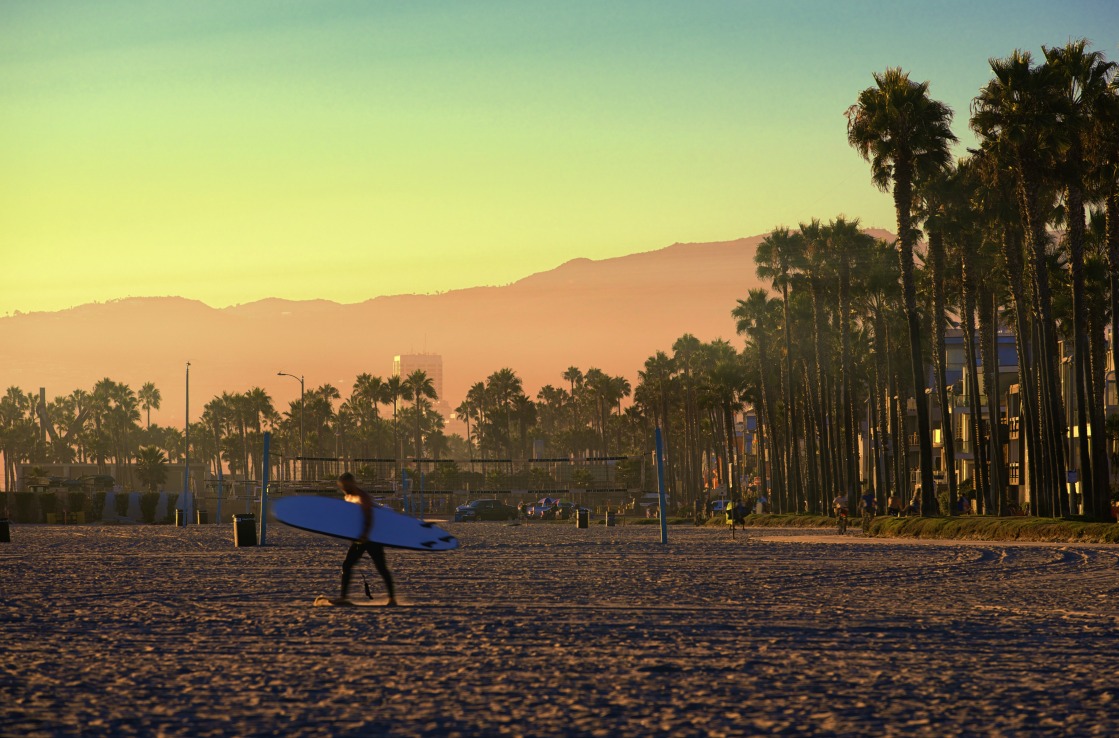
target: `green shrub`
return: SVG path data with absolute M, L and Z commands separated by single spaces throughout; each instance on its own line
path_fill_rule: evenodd
M 38 519 L 36 513 L 36 497 L 35 493 L 29 492 L 15 492 L 14 510 L 15 520 L 19 522 L 36 522 Z
M 168 524 L 174 524 L 175 516 L 175 507 L 179 494 L 177 493 L 167 493 L 167 505 L 165 517 L 161 522 Z
M 128 513 L 129 502 L 130 494 L 123 492 L 115 494 L 115 510 L 118 517 L 127 517 Z
M 158 492 L 146 492 L 141 494 L 139 501 L 142 519 L 146 523 L 155 523 L 155 514 L 160 495 Z
M 98 522 L 102 520 L 107 492 L 103 491 L 95 491 L 92 496 L 92 505 L 88 515 L 90 522 Z
M 84 512 L 86 507 L 87 499 L 85 492 L 69 492 L 67 495 L 67 501 L 68 511 L 71 513 Z
M 46 516 L 56 514 L 58 510 L 58 500 L 54 493 L 45 493 L 37 495 L 41 514 L 45 522 Z

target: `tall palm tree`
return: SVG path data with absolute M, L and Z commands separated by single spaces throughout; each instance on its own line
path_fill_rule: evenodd
M 921 466 L 922 510 L 925 515 L 934 515 L 938 508 L 932 471 L 932 446 L 921 345 L 921 326 L 916 304 L 913 253 L 918 233 L 913 221 L 914 201 L 913 182 L 929 178 L 934 172 L 945 169 L 951 161 L 950 145 L 957 140 L 951 130 L 952 111 L 948 106 L 929 97 L 927 82 L 915 83 L 899 68 L 889 68 L 883 73 L 874 73 L 875 86 L 864 89 L 859 95 L 856 104 L 848 108 L 848 141 L 871 165 L 873 183 L 884 192 L 891 188 L 897 217 L 897 245 L 900 262 L 905 310 L 908 326 L 919 439 Z
M 576 391 L 577 387 L 582 385 L 584 378 L 582 371 L 577 367 L 573 365 L 567 368 L 562 374 L 562 378 L 570 383 L 570 394 L 572 413 L 572 421 L 571 430 L 573 434 L 578 426 L 578 408 Z
M 771 299 L 767 290 L 761 289 L 751 289 L 746 300 L 738 300 L 731 314 L 736 321 L 737 332 L 748 336 L 756 351 L 759 371 L 759 397 L 761 405 L 756 414 L 760 428 L 767 426 L 770 430 L 769 438 L 771 447 L 775 439 L 772 435 L 773 401 L 766 375 L 769 365 L 768 354 L 769 336 L 773 329 L 774 312 L 779 306 L 777 300 Z M 767 489 L 765 475 L 764 448 L 759 448 L 759 468 L 763 491 Z M 775 485 L 779 490 L 780 483 L 775 479 Z M 780 452 L 775 450 L 774 455 L 780 457 Z M 759 429 L 759 436 L 763 436 L 763 431 Z M 781 498 L 785 495 L 774 495 Z
M 400 459 L 403 454 L 399 439 L 398 418 L 398 405 L 400 400 L 405 398 L 406 392 L 402 378 L 398 375 L 393 375 L 384 381 L 383 396 L 387 404 L 391 404 L 393 411 L 393 438 L 394 442 L 393 455 L 399 465 Z
M 1085 306 L 1085 190 L 1089 169 L 1089 152 L 1099 110 L 1107 104 L 1109 86 L 1114 77 L 1115 64 L 1106 61 L 1102 53 L 1088 51 L 1088 43 L 1082 39 L 1056 48 L 1043 47 L 1046 63 L 1053 76 L 1054 93 L 1060 97 L 1060 110 L 1065 113 L 1058 122 L 1068 137 L 1067 146 L 1058 149 L 1058 179 L 1065 192 L 1065 208 L 1072 283 L 1075 391 L 1077 413 L 1081 487 L 1089 490 L 1085 503 L 1085 513 L 1097 519 L 1106 519 L 1110 512 L 1110 493 L 1105 463 L 1103 416 L 1091 418 L 1092 431 L 1089 437 L 1088 427 L 1092 407 L 1093 384 L 1087 329 L 1089 321 Z M 1090 449 L 1090 437 L 1095 443 L 1096 449 Z
M 796 233 L 783 226 L 775 229 L 760 242 L 755 253 L 756 272 L 759 278 L 771 280 L 775 289 L 781 291 L 784 323 L 784 347 L 783 358 L 786 376 L 784 397 L 787 420 L 785 438 L 784 480 L 789 483 L 785 491 L 788 506 L 795 510 L 800 509 L 797 502 L 801 495 L 800 466 L 798 446 L 799 428 L 796 404 L 793 400 L 793 385 L 789 290 L 803 264 L 805 247 L 805 240 L 802 233 Z
M 1067 430 L 1058 378 L 1058 350 L 1047 254 L 1050 237 L 1047 228 L 1049 215 L 1056 201 L 1056 193 L 1048 179 L 1059 158 L 1059 151 L 1068 144 L 1067 130 L 1059 123 L 1067 112 L 1063 108 L 1063 101 L 1055 92 L 1055 74 L 1047 65 L 1035 66 L 1029 52 L 1017 50 L 1009 57 L 989 61 L 994 77 L 980 92 L 972 104 L 971 126 L 983 144 L 1012 173 L 1027 247 L 1030 254 L 1034 289 L 1031 309 L 1039 321 L 1036 327 L 1040 341 L 1037 352 L 1039 379 L 1038 407 L 1045 452 L 1047 497 L 1056 499 L 1052 513 L 1063 514 L 1069 510 L 1065 484 Z
M 950 166 L 944 170 L 934 173 L 930 179 L 918 183 L 920 210 L 925 219 L 928 238 L 927 263 L 931 285 L 932 300 L 931 311 L 933 364 L 936 381 L 936 396 L 941 415 L 941 432 L 945 466 L 944 470 L 949 492 L 949 515 L 956 515 L 957 508 L 956 450 L 953 429 L 953 409 L 949 399 L 947 383 L 946 330 L 947 315 L 946 272 L 946 232 L 950 226 L 949 201 L 956 196 L 957 181 Z
M 146 426 L 149 430 L 151 426 L 150 412 L 153 408 L 159 410 L 161 406 L 161 393 L 153 382 L 146 382 L 142 386 L 137 395 L 139 401 L 142 409 L 146 412 Z
M 432 379 L 424 370 L 417 369 L 410 373 L 401 385 L 406 391 L 405 397 L 411 400 L 416 414 L 415 437 L 415 452 L 417 460 L 423 456 L 423 444 L 422 425 L 424 418 L 424 409 L 426 400 L 434 400 L 438 398 Z

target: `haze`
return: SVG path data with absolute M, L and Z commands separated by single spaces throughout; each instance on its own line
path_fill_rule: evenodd
M 894 2 L 521 3 L 213 2 L 142 4 L 111 2 L 5 3 L 0 14 L 0 242 L 9 279 L 0 295 L 0 314 L 56 309 L 128 296 L 177 295 L 222 307 L 268 297 L 356 302 L 378 295 L 433 292 L 478 285 L 504 284 L 576 257 L 607 258 L 684 242 L 729 240 L 814 216 L 848 213 L 870 226 L 894 227 L 890 198 L 872 189 L 865 165 L 845 143 L 843 112 L 875 70 L 901 64 L 961 114 L 987 74 L 987 57 L 1099 30 L 1095 46 L 1113 54 L 1119 39 L 1119 12 L 1113 2 L 898 3 Z

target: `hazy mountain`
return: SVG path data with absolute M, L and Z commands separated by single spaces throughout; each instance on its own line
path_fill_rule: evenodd
M 364 371 L 387 377 L 395 354 L 427 351 L 443 355 L 446 398 L 454 407 L 472 383 L 507 365 L 517 370 L 531 396 L 545 383 L 562 384 L 561 373 L 570 365 L 627 375 L 633 383 L 646 358 L 688 331 L 704 341 L 722 337 L 740 345 L 729 312 L 748 290 L 761 284 L 754 275 L 753 256 L 761 236 L 724 242 L 677 244 L 655 251 L 602 260 L 577 259 L 505 286 L 472 288 L 439 294 L 380 297 L 356 304 L 270 299 L 219 309 L 179 297 L 130 298 L 49 313 L 33 313 L 0 318 L 0 382 L 32 391 L 45 386 L 49 398 L 85 387 L 106 376 L 138 388 L 144 381 L 154 381 L 163 394 L 163 411 L 152 415 L 162 423 L 182 424 L 185 362 L 191 361 L 192 418 L 215 393 L 264 386 L 280 407 L 299 394 L 297 382 L 276 376 L 277 370 L 305 375 L 308 389 L 329 381 L 346 396 L 356 375 Z

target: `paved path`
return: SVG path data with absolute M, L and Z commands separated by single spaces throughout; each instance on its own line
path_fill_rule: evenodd
M 474 523 L 451 526 L 465 545 L 453 554 L 389 553 L 408 608 L 311 608 L 315 594 L 333 594 L 345 543 L 271 525 L 269 547 L 234 549 L 230 527 L 15 526 L 12 544 L 0 544 L 0 735 L 725 735 L 1118 735 L 1116 657 L 1119 637 L 1119 549 L 1098 547 L 882 543 L 851 538 L 842 545 L 822 545 L 814 534 L 753 531 L 732 541 L 727 530 L 673 526 L 670 546 L 659 545 L 656 525 L 617 528 Z

